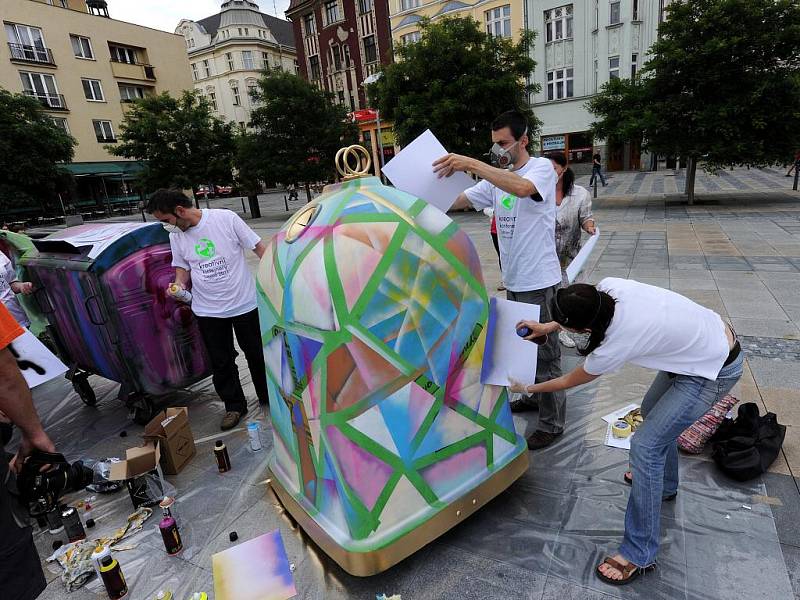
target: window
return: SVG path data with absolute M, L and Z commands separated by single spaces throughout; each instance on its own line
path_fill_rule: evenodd
M 53 63 L 50 52 L 46 47 L 41 29 L 24 25 L 10 23 L 6 23 L 5 27 L 9 41 L 9 45 L 13 59 L 20 60 L 43 63 Z
M 187 48 L 191 48 L 195 47 L 195 40 L 192 38 L 190 38 L 186 40 L 186 42 Z
M 597 30 L 599 27 L 599 0 L 595 0 L 594 5 L 594 30 Z
M 239 92 L 239 88 L 238 85 L 232 85 L 231 87 L 233 99 L 233 105 L 236 106 L 241 106 L 241 100 Z
M 226 53 L 225 56 L 226 56 L 227 66 L 228 70 L 231 71 L 235 69 L 235 65 L 233 55 L 232 53 Z
M 351 60 L 349 46 L 347 45 L 342 46 L 343 52 L 343 56 L 344 60 L 345 68 L 350 68 L 351 64 Z
M 373 0 L 358 0 L 359 10 L 360 14 L 363 14 L 369 12 L 373 9 Z
M 345 96 L 344 91 L 338 91 L 338 104 L 343 105 L 345 104 Z
M 244 30 L 244 34 L 245 36 L 249 36 L 249 29 L 245 27 Z
M 375 62 L 378 60 L 377 55 L 377 49 L 374 35 L 370 35 L 363 38 L 365 61 L 367 64 Z
M 70 35 L 70 39 L 74 55 L 76 58 L 87 59 L 94 59 L 93 51 L 91 46 L 90 39 L 86 37 L 75 35 Z
M 310 77 L 311 80 L 320 80 L 320 68 L 319 57 L 316 55 L 309 57 Z
M 638 67 L 638 54 L 634 53 L 631 57 L 631 79 L 634 79 L 636 75 Z
M 243 36 L 243 30 L 240 26 L 240 28 L 238 28 L 238 34 L 239 36 Z
M 609 23 L 612 25 L 620 23 L 620 7 L 621 3 L 620 0 L 610 1 L 610 18 Z
M 665 21 L 667 17 L 666 12 L 667 14 L 667 8 L 670 3 L 670 0 L 660 0 L 659 5 L 659 23 Z
M 137 64 L 137 57 L 136 50 L 133 48 L 121 46 L 111 45 L 109 47 L 112 61 L 117 62 L 131 64 Z
M 401 42 L 404 44 L 410 44 L 419 41 L 421 35 L 419 31 L 415 31 L 401 36 Z
M 485 11 L 486 28 L 487 34 L 497 37 L 511 37 L 511 9 L 510 5 L 506 5 Z
M 400 0 L 400 10 L 403 11 L 408 10 L 419 7 L 420 3 L 420 0 Z
M 93 120 L 93 124 L 96 136 L 98 142 L 105 143 L 112 143 L 116 142 L 111 121 L 105 120 Z
M 632 20 L 637 21 L 635 20 L 639 20 L 639 0 L 632 0 Z
M 104 101 L 104 97 L 100 80 L 90 79 L 81 79 L 85 97 L 88 101 L 97 101 L 101 102 Z
M 569 39 L 573 37 L 573 7 L 572 4 L 545 11 L 545 20 L 546 42 L 550 42 L 563 39 Z
M 242 52 L 243 68 L 247 70 L 254 70 L 255 68 L 252 51 L 247 50 Z
M 41 101 L 45 108 L 66 108 L 63 98 L 58 92 L 55 78 L 51 75 L 47 74 L 24 72 L 20 72 L 24 92 L 26 95 L 34 97 Z
M 119 88 L 121 100 L 123 102 L 131 102 L 137 99 L 144 98 L 145 95 L 144 88 L 140 86 L 135 86 L 123 84 L 119 84 Z
M 566 68 L 564 69 L 558 69 L 547 72 L 547 98 L 549 101 L 573 97 L 573 68 Z
M 66 118 L 51 117 L 53 124 L 60 129 L 66 133 L 70 135 L 70 129 L 69 131 L 68 123 Z
M 331 63 L 333 66 L 334 71 L 340 71 L 342 68 L 341 47 L 338 45 L 331 45 Z
M 598 90 L 598 61 L 596 58 L 594 61 L 594 90 L 596 94 Z
M 269 56 L 267 52 L 262 52 L 262 66 L 263 70 L 268 70 L 269 68 Z
M 211 72 L 209 60 L 206 59 L 202 61 L 204 76 L 205 77 L 209 77 L 211 74 Z
M 326 26 L 339 21 L 339 9 L 338 0 L 327 0 L 324 4 L 324 10 Z
M 609 58 L 609 79 L 619 78 L 619 73 L 620 73 L 619 69 L 620 61 L 619 57 Z
M 303 16 L 303 25 L 304 35 L 308 36 L 312 35 L 316 33 L 316 27 L 315 18 L 313 13 L 309 13 Z
M 198 68 L 196 63 L 191 63 L 191 65 L 193 80 L 197 81 L 199 79 L 199 75 Z
M 217 106 L 217 102 L 216 95 L 215 91 L 209 91 L 208 94 L 209 103 L 212 109 L 212 110 L 216 111 L 218 110 Z
M 258 99 L 255 97 L 258 92 L 258 87 L 256 82 L 251 80 L 247 82 L 247 89 L 248 97 L 253 105 L 258 104 Z

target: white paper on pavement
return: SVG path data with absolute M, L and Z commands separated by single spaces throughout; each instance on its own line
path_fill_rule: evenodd
M 596 228 L 594 235 L 590 236 L 579 252 L 565 269 L 569 283 L 573 283 L 578 274 L 580 273 L 584 266 L 599 238 L 600 232 L 599 228 Z
M 499 298 L 491 298 L 490 302 L 487 332 L 481 375 L 481 383 L 505 386 L 510 385 L 512 379 L 527 385 L 535 382 L 538 345 L 519 337 L 516 332 L 516 324 L 521 320 L 538 321 L 540 312 L 538 305 L 512 301 Z
M 382 171 L 396 188 L 421 199 L 445 212 L 451 207 L 460 193 L 476 183 L 465 172 L 455 172 L 449 177 L 439 178 L 433 171 L 433 162 L 448 153 L 430 130 L 426 131 L 405 147 L 383 167 Z
M 606 434 L 605 445 L 626 450 L 630 450 L 631 439 L 635 434 L 635 432 L 626 438 L 622 439 L 614 437 L 612 431 L 612 424 L 616 421 L 621 419 L 632 410 L 639 408 L 639 404 L 630 404 L 602 417 L 607 424 L 607 429 Z
M 26 329 L 22 335 L 14 339 L 8 346 L 28 386 L 32 388 L 63 374 L 67 371 L 67 367 L 41 342 L 31 332 Z

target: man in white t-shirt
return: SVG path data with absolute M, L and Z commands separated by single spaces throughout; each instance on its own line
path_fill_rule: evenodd
M 240 217 L 230 210 L 208 209 L 201 210 L 193 207 L 191 200 L 178 190 L 161 189 L 154 193 L 148 202 L 147 211 L 164 224 L 170 226 L 170 241 L 173 257 L 172 264 L 176 270 L 175 283 L 182 289 L 186 289 L 191 280 L 191 308 L 197 319 L 202 337 L 212 363 L 213 381 L 215 389 L 225 405 L 226 413 L 221 424 L 222 431 L 233 428 L 247 412 L 247 401 L 244 395 L 235 361 L 236 353 L 233 342 L 233 334 L 245 355 L 260 405 L 268 405 L 267 381 L 257 308 L 255 282 L 247 267 L 244 250 L 252 250 L 260 259 L 266 248 L 261 238 L 244 223 Z
M 549 159 L 531 157 L 526 149 L 529 142 L 526 118 L 518 111 L 509 111 L 498 116 L 492 124 L 492 159 L 498 167 L 490 166 L 478 160 L 452 153 L 434 162 L 434 170 L 440 176 L 449 176 L 455 171 L 470 171 L 483 179 L 459 195 L 452 208 L 464 208 L 471 204 L 475 209 L 494 208 L 503 276 L 508 300 L 537 304 L 540 308 L 540 321 L 551 321 L 550 302 L 561 283 L 561 272 L 555 244 L 555 228 L 556 216 L 555 189 L 557 178 Z M 533 409 L 538 403 L 539 421 L 536 429 L 528 438 L 528 445 L 531 450 L 548 446 L 564 432 L 566 393 L 560 391 L 524 397 L 511 403 L 512 411 L 517 412 Z M 545 344 L 539 346 L 535 382 L 545 381 L 561 375 L 561 354 L 557 336 L 551 336 Z

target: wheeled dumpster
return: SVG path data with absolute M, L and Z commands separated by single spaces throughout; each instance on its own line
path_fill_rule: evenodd
M 347 572 L 364 577 L 387 569 L 474 513 L 518 478 L 528 466 L 526 441 L 516 433 L 505 388 L 480 383 L 489 307 L 478 255 L 468 235 L 439 209 L 368 176 L 326 188 L 323 194 L 294 215 L 269 243 L 258 270 L 258 301 L 268 379 L 274 448 L 269 464 L 272 487 L 285 507 L 312 539 Z
M 176 301 L 166 293 L 166 288 L 174 278 L 168 234 L 161 224 L 133 223 L 89 224 L 69 228 L 34 241 L 38 253 L 24 255 L 20 260 L 35 288 L 34 297 L 41 311 L 47 318 L 54 342 L 63 360 L 70 368 L 68 375 L 84 403 L 94 406 L 96 399 L 87 378 L 90 373 L 121 383 L 120 397 L 133 411 L 134 420 L 139 423 L 147 423 L 153 415 L 152 398 L 193 383 L 210 375 L 210 366 L 195 319 L 188 305 Z

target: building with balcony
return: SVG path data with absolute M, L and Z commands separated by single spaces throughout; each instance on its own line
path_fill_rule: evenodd
M 381 64 L 388 64 L 392 59 L 392 52 L 389 19 L 389 7 L 386 0 L 291 0 L 286 16 L 292 21 L 300 71 L 304 77 L 319 87 L 332 93 L 335 101 L 353 111 L 368 107 L 363 84 L 364 80 L 377 72 Z
M 126 109 L 135 99 L 165 91 L 175 95 L 193 87 L 183 39 L 177 35 L 109 18 L 106 2 L 102 0 L 2 0 L 1 16 L 6 39 L 0 50 L 0 87 L 37 98 L 56 124 L 70 133 L 76 140 L 74 163 L 68 166 L 78 183 L 74 198 L 66 199 L 77 206 L 93 204 L 107 208 L 116 201 L 137 200 L 131 193 L 130 183 L 139 166 L 137 162 L 122 160 L 110 154 L 106 147 L 114 144 Z
M 175 31 L 184 38 L 195 89 L 207 98 L 213 110 L 221 117 L 244 126 L 250 121 L 250 115 L 255 105 L 251 95 L 262 72 L 268 69 L 279 69 L 293 73 L 297 72 L 295 45 L 291 22 L 261 12 L 255 2 L 248 0 L 226 0 L 221 3 L 221 12 L 198 21 L 181 20 Z
M 433 20 L 446 17 L 473 17 L 490 35 L 509 38 L 517 41 L 524 25 L 523 2 L 507 0 L 389 0 L 392 35 L 395 44 L 412 43 L 418 40 L 420 36 L 419 24 L 425 16 Z
M 576 173 L 590 172 L 592 154 L 600 153 L 608 170 L 637 170 L 650 167 L 650 156 L 643 156 L 638 140 L 614 145 L 593 138 L 589 130 L 594 117 L 586 108 L 586 103 L 609 79 L 633 77 L 647 60 L 648 51 L 657 38 L 658 25 L 666 16 L 665 8 L 671 0 L 590 0 L 568 3 L 563 0 L 527 0 L 527 27 L 539 32 L 532 52 L 537 64 L 531 79 L 541 84 L 541 91 L 530 98 L 533 111 L 543 122 L 540 141 L 542 152 L 565 152 Z

